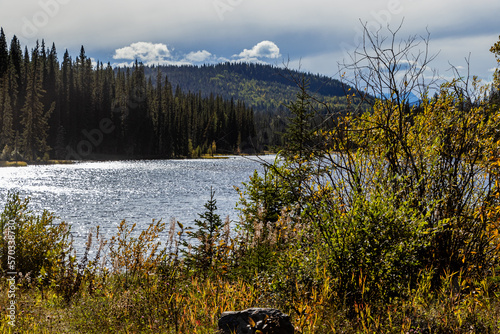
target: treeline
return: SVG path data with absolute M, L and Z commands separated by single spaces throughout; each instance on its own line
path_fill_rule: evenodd
M 47 49 L 43 40 L 30 51 L 26 46 L 23 53 L 19 40 L 14 35 L 9 48 L 2 28 L 0 35 L 0 158 L 4 160 L 73 159 L 120 157 L 144 158 L 149 157 L 165 158 L 198 156 L 207 153 L 229 153 L 260 150 L 267 141 L 256 139 L 254 112 L 242 102 L 233 99 L 225 100 L 221 95 L 211 94 L 204 96 L 200 93 L 186 92 L 175 86 L 158 70 L 154 78 L 146 76 L 144 66 L 136 62 L 133 67 L 124 69 L 113 69 L 110 64 L 93 64 L 82 46 L 79 56 L 73 60 L 67 49 L 60 64 L 55 45 Z

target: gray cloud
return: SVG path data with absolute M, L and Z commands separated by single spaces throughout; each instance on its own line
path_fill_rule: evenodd
M 142 0 L 121 0 L 119 4 L 108 0 L 23 0 L 0 3 L 0 23 L 8 36 L 17 35 L 23 44 L 33 47 L 36 40 L 44 38 L 49 43 L 54 41 L 60 53 L 67 47 L 72 54 L 77 54 L 81 45 L 85 46 L 88 55 L 104 61 L 113 60 L 116 50 L 124 49 L 119 56 L 135 55 L 147 62 L 163 61 L 167 63 L 216 61 L 220 59 L 275 60 L 283 55 L 291 58 L 295 64 L 302 58 L 302 70 L 328 74 L 333 73 L 337 62 L 344 57 L 344 49 L 351 50 L 359 40 L 360 20 L 373 27 L 390 25 L 395 27 L 404 19 L 401 37 L 411 34 L 425 34 L 426 27 L 432 33 L 431 41 L 441 52 L 439 58 L 444 60 L 436 65 L 445 71 L 448 59 L 454 62 L 462 59 L 472 52 L 471 61 L 476 74 L 483 76 L 492 76 L 488 69 L 496 65 L 488 49 L 498 38 L 498 14 L 500 10 L 500 1 L 476 0 L 473 4 L 448 0 L 363 0 L 348 2 L 313 0 L 308 1 L 262 0 Z M 278 58 L 266 57 L 265 50 L 270 55 L 276 55 L 272 48 L 255 49 L 254 42 L 268 40 L 279 46 Z M 143 54 L 132 45 L 138 41 L 146 41 L 152 45 L 163 44 L 167 49 L 148 50 Z M 171 45 L 184 52 L 173 52 Z

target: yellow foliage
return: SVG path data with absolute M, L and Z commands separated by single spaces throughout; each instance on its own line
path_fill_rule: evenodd
M 117 235 L 111 238 L 109 247 L 111 256 L 110 260 L 115 272 L 121 272 L 146 274 L 159 266 L 164 257 L 166 250 L 159 250 L 161 243 L 158 239 L 159 234 L 165 230 L 165 224 L 161 221 L 153 221 L 146 230 L 141 231 L 138 237 L 133 236 L 136 225 L 134 222 L 130 227 L 124 219 L 119 225 Z

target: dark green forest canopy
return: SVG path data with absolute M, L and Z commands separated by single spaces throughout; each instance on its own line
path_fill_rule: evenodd
M 344 89 L 338 81 L 319 75 L 314 75 L 263 64 L 232 63 L 198 66 L 145 66 L 138 62 L 127 68 L 113 68 L 111 64 L 93 63 L 83 47 L 75 59 L 66 51 L 60 61 L 54 44 L 48 48 L 43 40 L 30 51 L 14 36 L 9 47 L 2 29 L 0 36 L 0 160 L 79 159 L 195 157 L 204 154 L 223 153 L 227 154 L 260 152 L 283 144 L 282 135 L 289 115 L 287 107 L 296 97 L 298 92 L 297 83 L 307 81 L 311 92 L 316 93 L 318 100 L 329 103 L 333 110 L 345 107 Z
M 296 95 L 299 91 L 298 85 L 303 79 L 308 82 L 309 90 L 324 101 L 338 103 L 345 100 L 345 88 L 340 81 L 318 74 L 305 73 L 283 67 L 254 63 L 241 63 L 228 62 L 212 65 L 194 66 L 190 65 L 178 66 L 145 66 L 145 75 L 152 78 L 154 85 L 157 71 L 160 70 L 174 86 L 179 85 L 184 92 L 201 92 L 204 97 L 214 93 L 220 95 L 225 99 L 240 99 L 256 111 L 265 111 L 273 113 L 283 109 L 288 104 L 296 99 Z

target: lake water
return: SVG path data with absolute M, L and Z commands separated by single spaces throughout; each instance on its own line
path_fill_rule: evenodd
M 104 162 L 83 162 L 70 165 L 54 165 L 0 168 L 0 204 L 3 211 L 8 191 L 18 191 L 22 197 L 30 196 L 31 209 L 40 213 L 43 208 L 55 213 L 60 219 L 70 223 L 79 249 L 84 243 L 89 228 L 99 225 L 106 236 L 114 235 L 121 220 L 125 219 L 131 223 L 137 223 L 139 231 L 153 220 L 163 219 L 167 224 L 173 218 L 188 226 L 192 226 L 199 213 L 204 212 L 204 205 L 210 196 L 210 187 L 214 188 L 218 209 L 217 213 L 224 219 L 228 215 L 233 222 L 239 218 L 235 205 L 239 197 L 234 187 L 246 182 L 256 169 L 262 170 L 257 157 L 231 157 L 227 159 L 122 161 Z M 261 159 L 271 162 L 275 156 L 262 156 Z

